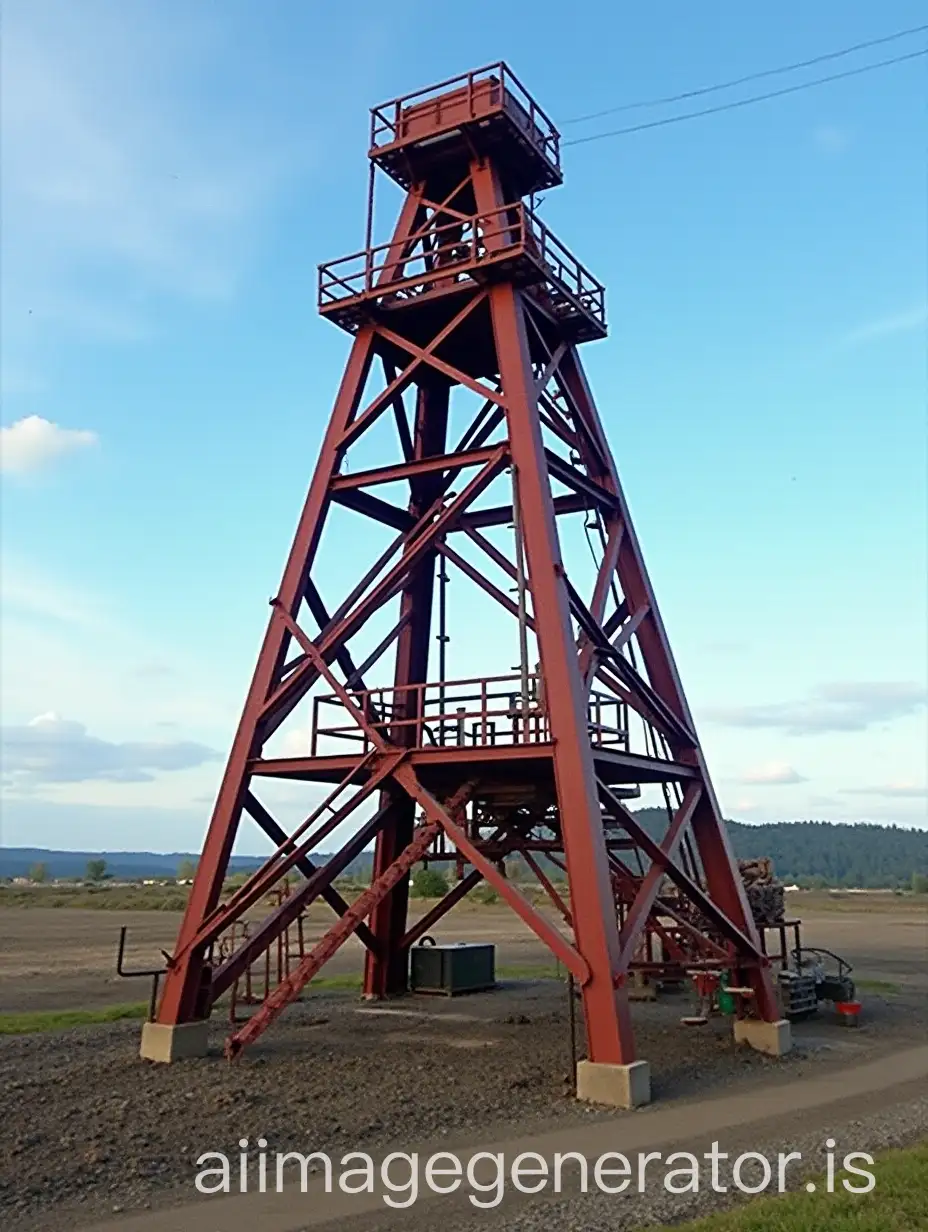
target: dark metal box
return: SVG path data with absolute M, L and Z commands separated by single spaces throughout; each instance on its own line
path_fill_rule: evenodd
M 495 988 L 495 946 L 489 944 L 459 943 L 448 945 L 417 945 L 410 950 L 410 987 L 413 992 L 439 994 L 449 996 Z

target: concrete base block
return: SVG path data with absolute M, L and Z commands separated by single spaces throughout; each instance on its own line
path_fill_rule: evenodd
M 205 1056 L 208 1048 L 208 1022 L 203 1020 L 175 1025 L 170 1025 L 151 1022 L 144 1022 L 141 1039 L 140 1056 L 144 1059 L 161 1063 L 169 1063 L 180 1060 Z
M 629 1109 L 650 1103 L 651 1096 L 649 1064 L 642 1060 L 627 1065 L 592 1062 L 584 1059 L 577 1064 L 577 1095 L 579 1099 L 588 1102 Z
M 750 1019 L 736 1019 L 734 1023 L 734 1039 L 737 1044 L 746 1044 L 760 1052 L 777 1057 L 785 1055 L 792 1050 L 791 1025 L 785 1018 L 775 1022 L 768 1022 Z
M 630 985 L 627 989 L 627 996 L 630 1001 L 643 1002 L 652 1002 L 658 1000 L 658 992 L 654 985 L 644 985 L 640 986 Z

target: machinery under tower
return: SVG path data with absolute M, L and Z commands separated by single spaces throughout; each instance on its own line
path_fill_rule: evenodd
M 257 1038 L 352 934 L 366 946 L 365 995 L 384 998 L 407 990 L 409 948 L 480 881 L 487 881 L 572 973 L 582 993 L 587 1055 L 577 1079 L 581 1097 L 629 1105 L 648 1099 L 648 1066 L 637 1058 L 628 999 L 632 972 L 725 970 L 739 1003 L 735 1034 L 768 1052 L 788 1048 L 766 956 L 745 896 L 605 433 L 579 358 L 580 343 L 606 337 L 604 289 L 531 209 L 534 195 L 562 184 L 558 132 L 506 65 L 496 63 L 372 111 L 367 242 L 362 252 L 319 268 L 319 311 L 352 336 L 351 349 L 219 790 L 185 916 L 142 1055 L 167 1061 L 202 1049 L 211 1008 L 312 902 L 321 897 L 333 910 L 332 926 L 227 1041 L 231 1057 Z M 223 902 L 222 889 L 233 844 L 246 814 L 275 847 L 264 866 Z M 413 927 L 407 917 L 410 871 L 432 859 L 448 861 L 458 876 L 446 898 Z M 307 785 L 306 820 L 285 829 L 260 797 L 268 777 Z M 406 195 L 391 238 L 375 244 L 373 205 L 376 173 L 386 174 Z M 216 943 L 290 874 L 303 879 L 232 951 Z M 564 924 L 557 929 L 505 873 L 505 860 L 517 855 L 534 872 Z M 664 837 L 653 838 L 627 806 L 645 787 L 662 793 L 669 819 Z M 373 843 L 372 883 L 351 903 L 342 898 L 335 879 Z M 559 895 L 551 869 L 563 869 L 570 893 Z

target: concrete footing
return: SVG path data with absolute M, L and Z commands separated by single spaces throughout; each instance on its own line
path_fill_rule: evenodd
M 626 986 L 628 999 L 632 1001 L 655 1001 L 658 995 L 656 985 L 649 982 L 642 972 L 634 971 L 631 979 Z
M 752 1019 L 736 1019 L 734 1023 L 734 1041 L 739 1044 L 746 1044 L 758 1051 L 776 1057 L 785 1055 L 792 1050 L 791 1023 L 785 1019 L 773 1022 L 769 1022 Z
M 593 1103 L 629 1109 L 650 1103 L 651 1097 L 649 1064 L 642 1060 L 625 1065 L 593 1062 L 583 1059 L 577 1066 L 577 1095 L 580 1100 Z
M 143 1025 L 140 1050 L 140 1056 L 144 1059 L 161 1063 L 170 1063 L 175 1061 L 205 1056 L 208 1048 L 208 1022 L 204 1020 L 175 1025 L 147 1022 Z

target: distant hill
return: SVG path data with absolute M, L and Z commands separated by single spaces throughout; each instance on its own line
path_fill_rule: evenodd
M 783 881 L 869 888 L 908 886 L 914 872 L 928 873 L 928 831 L 861 823 L 792 822 L 750 825 L 731 821 L 726 823 L 737 858 L 771 857 L 778 875 Z M 105 859 L 108 872 L 116 879 L 165 878 L 175 877 L 181 863 L 197 860 L 199 853 L 57 851 L 38 848 L 0 848 L 0 877 L 24 877 L 36 863 L 45 863 L 50 878 L 77 878 L 84 875 L 89 860 Z M 666 814 L 660 809 L 640 809 L 635 816 L 657 838 L 666 829 Z M 234 856 L 229 865 L 232 872 L 248 871 L 260 866 L 260 858 Z M 348 873 L 362 878 L 370 872 L 371 855 L 365 852 L 348 868 Z

